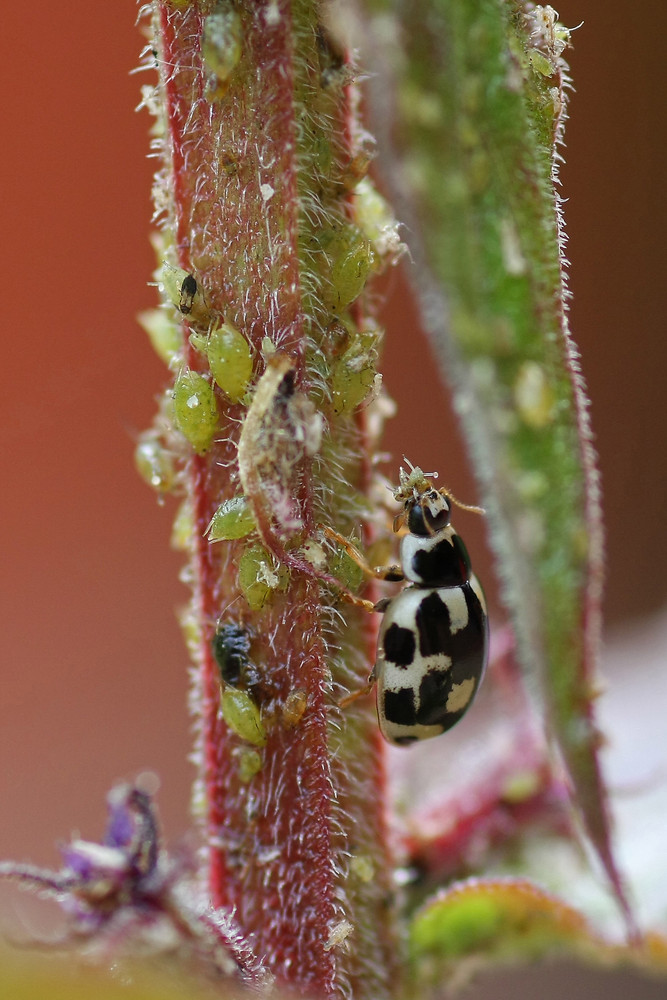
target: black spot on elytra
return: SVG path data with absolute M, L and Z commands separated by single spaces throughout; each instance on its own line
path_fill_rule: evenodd
M 408 667 L 413 663 L 416 650 L 415 636 L 412 630 L 404 628 L 392 623 L 384 634 L 383 641 L 384 658 L 399 667 Z
M 417 720 L 415 708 L 414 691 L 410 688 L 405 688 L 397 691 L 385 691 L 384 696 L 384 716 L 391 723 L 398 725 L 413 726 Z
M 422 678 L 419 691 L 419 708 L 416 721 L 424 725 L 440 725 L 445 732 L 462 717 L 473 699 L 459 712 L 448 712 L 446 706 L 452 686 L 472 678 L 475 682 L 475 691 L 481 680 L 486 666 L 488 639 L 488 623 L 480 602 L 468 583 L 461 588 L 468 611 L 468 624 L 452 635 L 448 608 L 438 592 L 431 593 L 421 601 L 416 616 L 420 654 L 424 657 L 435 656 L 448 657 L 452 666 L 446 669 L 431 667 Z
M 443 710 L 451 689 L 451 677 L 449 671 L 437 670 L 430 670 L 423 678 L 419 688 L 420 708 L 417 714 L 418 721 L 422 724 L 427 725 L 444 724 L 443 715 Z M 447 717 L 452 713 L 445 713 Z
M 457 534 L 453 534 L 451 539 L 445 537 L 434 545 L 417 550 L 414 554 L 412 560 L 412 571 L 425 587 L 448 587 L 462 585 L 468 581 L 470 573 L 470 561 L 465 545 Z
M 423 657 L 441 654 L 450 655 L 450 650 L 454 638 L 451 633 L 450 618 L 447 606 L 440 597 L 438 592 L 434 591 L 424 598 L 419 604 L 416 615 L 416 621 L 420 653 Z

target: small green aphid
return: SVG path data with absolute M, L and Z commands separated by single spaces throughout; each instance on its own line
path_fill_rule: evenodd
M 535 361 L 526 361 L 520 366 L 515 379 L 513 390 L 514 399 L 517 410 L 521 418 L 528 426 L 538 430 L 550 425 L 554 421 L 556 399 L 554 390 L 548 379 L 547 373 L 544 367 Z
M 406 249 L 401 242 L 396 221 L 387 202 L 375 188 L 369 179 L 363 178 L 354 190 L 353 205 L 354 218 L 364 236 L 369 240 L 375 254 L 374 270 L 380 270 L 386 263 L 395 263 Z
M 242 739 L 256 746 L 263 747 L 266 743 L 266 732 L 262 723 L 259 708 L 247 692 L 224 684 L 221 688 L 221 709 L 224 720 L 232 731 Z
M 350 345 L 340 358 L 334 364 L 332 370 L 332 401 L 336 413 L 350 413 L 365 400 L 375 385 L 377 373 L 375 365 L 377 360 L 377 334 L 368 333 L 355 336 Z
M 529 59 L 532 69 L 537 73 L 544 77 L 548 78 L 554 75 L 556 68 L 549 59 L 549 58 L 537 49 L 534 49 L 529 52 Z
M 262 756 L 257 750 L 245 749 L 238 755 L 238 770 L 239 778 L 245 783 L 249 782 L 262 768 Z
M 218 508 L 212 518 L 208 532 L 209 541 L 231 540 L 245 537 L 255 529 L 255 522 L 251 508 L 244 496 L 237 496 L 224 501 Z
M 216 382 L 233 404 L 240 402 L 245 395 L 252 376 L 253 368 L 253 359 L 250 345 L 242 333 L 228 323 L 224 323 L 213 331 L 208 338 L 204 349 L 209 361 L 211 372 Z
M 137 470 L 144 481 L 160 494 L 168 493 L 174 488 L 176 473 L 172 456 L 154 432 L 148 431 L 140 436 L 136 446 L 134 458 Z
M 186 369 L 177 376 L 173 391 L 174 421 L 177 427 L 190 443 L 197 453 L 201 454 L 208 450 L 218 429 L 218 412 L 214 391 L 208 381 L 198 372 Z
M 275 590 L 285 590 L 289 579 L 289 574 L 286 568 L 282 566 L 275 566 L 271 557 L 262 545 L 257 544 L 246 549 L 241 557 L 239 564 L 238 580 L 239 586 L 252 610 L 258 610 L 262 608 Z
M 375 866 L 371 857 L 364 855 L 354 855 L 350 857 L 349 866 L 349 874 L 363 883 L 368 884 L 373 881 L 375 874 Z
M 206 100 L 212 101 L 223 99 L 230 85 L 232 75 L 241 58 L 243 39 L 243 29 L 241 19 L 233 3 L 228 0 L 219 0 L 214 9 L 204 20 L 202 33 L 201 52 L 205 70 L 209 73 L 205 91 Z
M 334 230 L 321 234 L 319 241 L 327 259 L 329 283 L 324 292 L 325 299 L 332 310 L 336 312 L 343 310 L 359 296 L 373 267 L 375 255 L 371 244 L 356 227 L 348 226 L 339 230 Z
M 336 577 L 344 588 L 354 593 L 360 588 L 364 578 L 364 574 L 363 570 L 353 558 L 348 554 L 344 548 L 340 547 L 334 553 L 329 562 L 329 569 L 332 575 Z M 358 540 L 353 538 L 349 541 L 352 546 L 357 546 Z
M 158 356 L 168 367 L 181 355 L 183 344 L 181 330 L 164 308 L 142 311 L 137 317 L 139 323 L 148 335 L 151 345 Z
M 187 497 L 180 503 L 173 521 L 170 541 L 171 547 L 177 551 L 190 552 L 195 529 L 191 498 Z

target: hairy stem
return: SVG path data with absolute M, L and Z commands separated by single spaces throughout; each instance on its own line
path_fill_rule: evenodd
M 176 480 L 188 497 L 180 523 L 181 544 L 189 550 L 193 601 L 184 623 L 195 666 L 192 702 L 198 722 L 197 759 L 201 777 L 195 804 L 205 830 L 209 889 L 215 906 L 235 909 L 236 919 L 279 982 L 310 995 L 393 996 L 396 978 L 391 915 L 385 903 L 391 880 L 384 822 L 384 775 L 379 736 L 367 703 L 344 715 L 336 708 L 337 693 L 358 685 L 368 671 L 374 627 L 355 609 L 342 621 L 320 526 L 331 523 L 348 533 L 368 514 L 370 436 L 365 415 L 356 409 L 373 382 L 375 329 L 363 304 L 363 284 L 380 259 L 355 218 L 361 135 L 355 122 L 353 73 L 321 23 L 317 3 L 280 1 L 267 4 L 154 0 L 153 29 L 160 79 L 155 97 L 164 165 L 156 183 L 156 204 L 162 225 L 158 253 L 168 269 L 162 283 L 183 329 L 183 346 L 169 357 L 177 375 L 173 401 L 168 396 L 155 430 L 179 469 Z M 211 643 L 231 625 L 247 653 L 242 678 L 222 685 Z M 213 544 L 207 531 L 217 510 L 236 497 L 255 529 L 226 528 Z M 246 389 L 230 389 L 245 344 L 253 365 Z M 222 344 L 223 375 L 214 367 L 213 344 Z M 237 355 L 219 330 L 228 338 L 241 333 Z M 345 381 L 344 359 L 357 350 Z

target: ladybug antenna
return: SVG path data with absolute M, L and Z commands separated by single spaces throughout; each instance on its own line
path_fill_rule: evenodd
M 470 512 L 482 515 L 486 514 L 485 508 L 479 506 L 466 504 L 460 501 L 447 489 L 443 488 L 440 492 L 446 496 L 449 501 L 450 501 L 459 508 Z

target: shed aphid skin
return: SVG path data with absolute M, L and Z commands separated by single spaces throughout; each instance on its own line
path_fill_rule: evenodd
M 353 546 L 334 532 L 326 530 L 327 536 L 339 542 L 367 573 L 382 580 L 408 580 L 408 586 L 395 596 L 373 605 L 345 592 L 345 598 L 355 604 L 385 614 L 378 636 L 377 658 L 366 688 L 341 701 L 344 706 L 376 684 L 378 721 L 383 736 L 392 744 L 405 745 L 445 733 L 463 716 L 472 703 L 485 671 L 488 655 L 488 622 L 483 591 L 471 568 L 466 546 L 450 524 L 453 497 L 446 489 L 436 490 L 429 477 L 435 477 L 408 463 L 409 470 L 401 469 L 393 497 L 404 505 L 393 525 L 396 532 L 403 524 L 407 530 L 400 542 L 400 565 L 371 570 Z M 481 512 L 479 508 L 458 504 L 466 509 Z
M 221 681 L 226 685 L 237 686 L 244 679 L 248 670 L 249 662 L 250 638 L 246 629 L 234 622 L 220 623 L 211 641 L 211 649 L 215 660 L 219 668 Z

